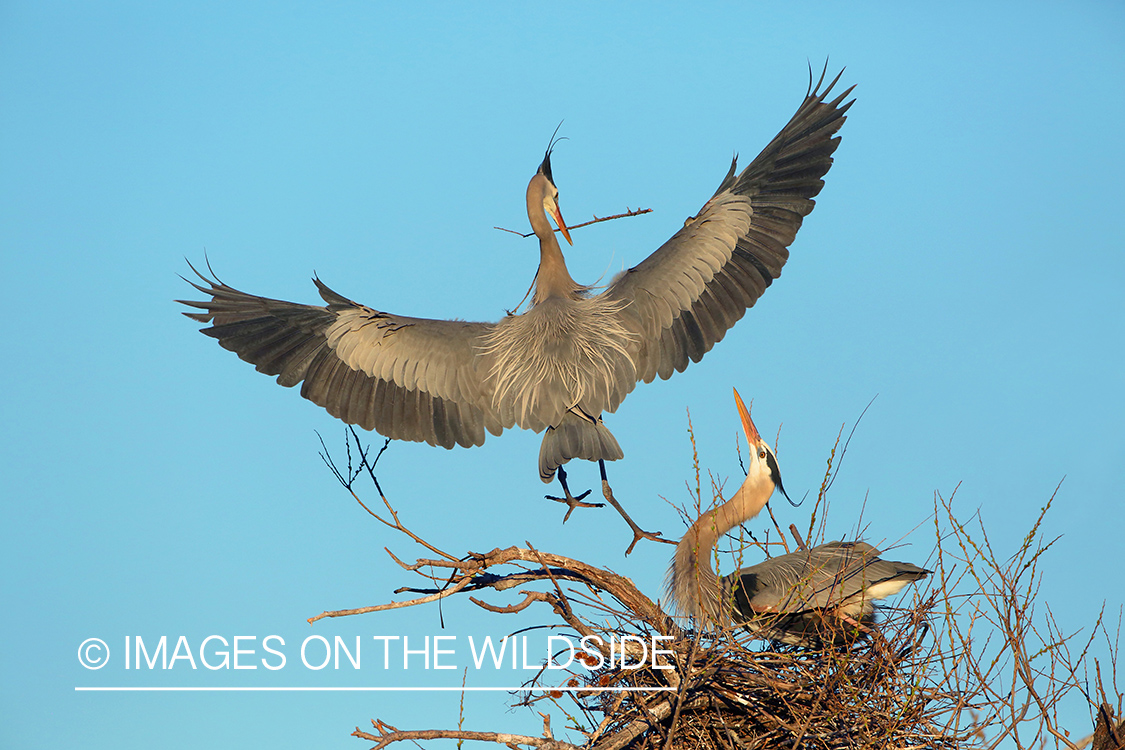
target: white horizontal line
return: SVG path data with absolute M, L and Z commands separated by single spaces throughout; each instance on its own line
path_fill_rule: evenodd
M 670 691 L 676 689 L 671 687 L 553 687 L 546 686 L 530 687 L 423 687 L 409 686 L 399 687 L 383 686 L 335 687 L 300 686 L 268 687 L 200 687 L 178 686 L 171 687 L 155 686 L 121 687 L 77 687 L 73 690 L 81 692 L 369 692 L 394 691 L 431 692 L 435 691 L 450 692 L 498 691 L 509 692 L 605 692 Z

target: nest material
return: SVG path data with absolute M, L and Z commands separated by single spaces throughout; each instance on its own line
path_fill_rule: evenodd
M 607 569 L 533 548 L 514 546 L 460 557 L 440 549 L 406 528 L 379 488 L 369 456 L 352 431 L 361 464 L 341 469 L 324 456 L 337 478 L 368 513 L 437 555 L 408 564 L 391 555 L 398 564 L 421 577 L 426 585 L 396 590 L 420 595 L 413 599 L 321 613 L 308 621 L 416 606 L 461 594 L 518 589 L 523 601 L 501 606 L 470 596 L 470 601 L 491 612 L 516 614 L 541 603 L 551 607 L 555 627 L 601 639 L 602 645 L 630 636 L 640 642 L 661 635 L 672 656 L 661 656 L 656 666 L 571 672 L 564 691 L 545 686 L 546 667 L 530 682 L 535 692 L 524 703 L 571 698 L 558 703 L 569 719 L 568 735 L 582 744 L 554 738 L 546 712 L 542 737 L 462 729 L 400 730 L 376 718 L 371 732 L 357 728 L 352 735 L 373 742 L 376 750 L 398 742 L 441 738 L 480 741 L 545 750 L 754 750 L 758 748 L 899 748 L 993 748 L 1006 739 L 1018 750 L 1056 745 L 1078 750 L 1092 742 L 1093 750 L 1116 750 L 1122 746 L 1123 724 L 1114 717 L 1097 659 L 1093 660 L 1096 682 L 1086 666 L 1095 637 L 1104 639 L 1110 657 L 1111 693 L 1119 707 L 1125 699 L 1116 688 L 1119 633 L 1110 634 L 1100 614 L 1088 636 L 1062 632 L 1048 609 L 1046 618 L 1035 614 L 1040 559 L 1054 542 L 1041 537 L 1043 519 L 1055 496 L 1051 496 L 1014 556 L 998 557 L 978 516 L 975 529 L 955 518 L 950 499 L 935 495 L 936 572 L 927 592 L 917 592 L 912 604 L 860 629 L 828 614 L 821 625 L 820 648 L 789 647 L 752 640 L 744 630 L 687 633 L 628 579 Z M 1091 684 L 1100 698 L 1097 734 L 1076 744 L 1059 725 L 1059 704 L 1072 693 L 1092 705 Z M 366 469 L 389 516 L 379 517 L 354 493 L 352 483 Z M 587 689 L 626 686 L 648 690 L 607 692 Z M 759 635 L 770 631 L 770 622 L 754 627 Z M 612 662 L 612 647 L 598 647 Z
M 674 676 L 660 669 L 602 671 L 589 676 L 590 685 L 663 687 L 678 681 L 681 685 L 673 692 L 596 693 L 576 697 L 589 710 L 607 717 L 599 735 L 591 737 L 587 747 L 609 750 L 658 748 L 662 750 L 753 750 L 757 748 L 784 748 L 949 747 L 958 746 L 958 738 L 945 734 L 928 720 L 928 705 L 936 696 L 919 683 L 913 638 L 921 637 L 925 627 L 908 612 L 899 616 L 890 641 L 879 635 L 843 634 L 836 640 L 850 642 L 818 650 L 787 648 L 764 650 L 731 634 L 691 636 L 673 643 L 677 666 Z

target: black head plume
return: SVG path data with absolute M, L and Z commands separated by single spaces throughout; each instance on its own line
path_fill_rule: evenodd
M 792 501 L 787 495 L 782 484 L 779 467 L 773 454 L 767 450 L 766 453 L 766 462 L 771 474 L 771 477 L 776 487 L 786 498 L 792 505 Z
M 556 138 L 558 132 L 562 124 L 561 120 L 553 133 L 543 160 L 538 170 L 554 185 L 554 182 L 551 170 L 550 158 L 555 145 L 562 140 L 567 140 L 567 137 Z

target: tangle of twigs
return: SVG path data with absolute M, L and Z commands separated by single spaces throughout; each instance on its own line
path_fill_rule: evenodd
M 1099 613 L 1086 634 L 1062 634 L 1049 607 L 1038 601 L 1039 566 L 1055 540 L 1041 536 L 1049 500 L 1013 556 L 996 552 L 978 516 L 970 524 L 957 519 L 951 498 L 935 495 L 933 575 L 929 585 L 901 608 L 885 609 L 877 632 L 820 650 L 755 641 L 735 630 L 686 630 L 626 578 L 603 568 L 525 545 L 457 556 L 438 548 L 407 527 L 375 481 L 374 461 L 352 430 L 344 469 L 322 454 L 338 481 L 372 517 L 422 546 L 432 555 L 408 563 L 390 555 L 404 571 L 421 576 L 422 584 L 397 589 L 416 596 L 403 601 L 321 613 L 308 621 L 421 605 L 465 592 L 476 606 L 497 614 L 515 614 L 545 603 L 550 618 L 595 643 L 612 665 L 611 641 L 637 651 L 654 636 L 664 637 L 665 651 L 637 669 L 606 665 L 568 671 L 564 685 L 544 685 L 545 667 L 533 679 L 523 705 L 569 700 L 572 740 L 555 739 L 546 712 L 542 737 L 457 729 L 400 730 L 376 718 L 372 731 L 354 730 L 378 750 L 400 741 L 442 738 L 481 741 L 546 750 L 710 750 L 888 748 L 1038 748 L 1051 744 L 1071 750 L 1122 748 L 1121 693 L 1115 689 L 1118 628 L 1111 633 Z M 1095 732 L 1084 740 L 1073 740 L 1060 725 L 1059 707 L 1073 695 L 1089 703 Z M 1090 648 L 1101 638 L 1112 654 L 1111 695 L 1106 694 L 1099 662 L 1089 675 Z M 354 484 L 363 474 L 372 480 L 384 509 L 377 514 L 359 497 Z M 488 602 L 481 593 L 521 588 L 522 602 L 501 606 Z M 822 508 L 832 475 L 831 459 L 812 517 Z M 697 512 L 704 505 L 698 477 L 692 490 Z M 811 521 L 807 545 L 823 539 Z

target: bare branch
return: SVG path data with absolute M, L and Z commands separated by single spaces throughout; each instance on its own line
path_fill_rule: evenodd
M 324 618 L 331 618 L 404 608 L 432 602 L 453 595 L 468 585 L 471 579 L 463 579 L 450 588 L 431 595 L 401 602 L 392 602 L 384 604 L 358 608 L 342 610 L 326 611 L 307 620 L 310 624 Z
M 597 223 L 651 213 L 652 209 L 647 208 L 634 210 L 627 208 L 626 212 L 604 217 L 598 217 L 596 216 L 590 221 L 568 226 L 568 230 L 573 231 Z M 524 233 L 494 225 L 494 229 L 514 234 L 524 238 L 530 237 L 534 232 Z M 555 233 L 561 230 L 554 228 Z
M 376 742 L 372 750 L 381 750 L 394 742 L 435 739 L 456 739 L 498 743 L 513 748 L 523 746 L 539 748 L 543 750 L 580 750 L 577 746 L 547 737 L 540 738 L 506 733 L 453 730 L 419 730 L 407 731 L 399 730 L 379 720 L 372 721 L 376 734 L 363 731 L 357 727 L 351 736 Z

